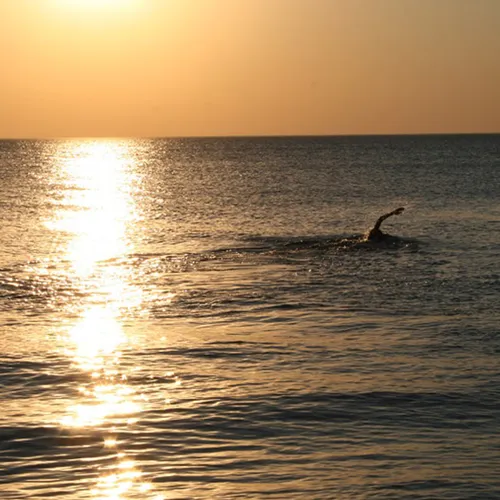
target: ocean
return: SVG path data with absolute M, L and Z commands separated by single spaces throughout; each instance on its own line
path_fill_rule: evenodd
M 314 499 L 500 499 L 500 135 L 58 140 L 0 140 L 0 499 L 5 500 L 59 498 L 71 500 Z M 381 230 L 395 237 L 388 243 L 372 243 L 364 237 L 380 215 L 402 206 L 406 210 L 385 220 Z

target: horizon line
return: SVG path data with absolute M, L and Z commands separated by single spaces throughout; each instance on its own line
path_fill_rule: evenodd
M 351 133 L 329 134 L 256 134 L 210 135 L 198 135 L 144 136 L 111 135 L 87 136 L 72 135 L 64 136 L 37 136 L 0 137 L 0 141 L 58 140 L 122 140 L 141 139 L 146 140 L 169 139 L 244 139 L 289 138 L 351 138 L 374 137 L 411 137 L 434 136 L 489 136 L 500 135 L 500 131 L 496 132 L 438 132 L 404 133 Z

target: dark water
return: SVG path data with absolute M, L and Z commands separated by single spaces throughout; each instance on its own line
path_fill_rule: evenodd
M 462 499 L 500 499 L 500 267 L 500 136 L 430 136 L 426 137 L 305 138 L 78 141 L 0 141 L 1 214 L 0 253 L 0 499 L 50 498 L 118 500 L 137 499 Z M 401 205 L 406 212 L 385 221 L 383 230 L 399 237 L 389 245 L 372 245 L 361 240 L 378 216 Z

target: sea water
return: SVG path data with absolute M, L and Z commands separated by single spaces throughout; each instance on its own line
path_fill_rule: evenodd
M 500 499 L 500 136 L 446 136 L 18 141 L 0 141 L 0 499 L 7 500 L 52 498 L 117 500 L 140 499 Z M 396 245 L 368 244 L 362 238 L 379 216 L 402 205 L 406 211 L 385 221 L 382 230 L 398 237 Z

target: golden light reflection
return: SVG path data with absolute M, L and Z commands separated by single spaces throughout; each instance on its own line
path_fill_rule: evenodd
M 134 494 L 134 498 L 137 498 L 136 494 L 147 495 L 139 498 L 148 498 L 152 500 L 164 500 L 164 496 L 157 493 L 153 494 L 153 484 L 147 481 L 142 481 L 143 473 L 137 469 L 136 464 L 133 460 L 119 461 L 114 465 L 110 472 L 100 477 L 96 486 L 92 492 L 93 496 L 101 500 L 126 500 L 130 495 Z M 118 459 L 123 458 L 122 454 L 117 454 Z
M 105 366 L 105 361 L 110 355 L 119 356 L 118 348 L 126 339 L 114 312 L 105 306 L 96 305 L 98 306 L 91 306 L 83 312 L 81 320 L 70 332 L 70 338 L 74 346 L 74 353 L 76 360 L 81 367 L 87 371 L 94 371 L 100 369 Z
M 104 446 L 108 448 L 113 448 L 117 446 L 118 442 L 115 438 L 106 438 L 104 442 Z
M 141 480 L 142 473 L 133 459 L 120 449 L 127 445 L 118 441 L 117 435 L 119 431 L 135 424 L 146 400 L 128 382 L 128 371 L 135 369 L 122 362 L 122 351 L 127 347 L 128 339 L 123 329 L 123 312 L 141 304 L 142 294 L 133 283 L 132 268 L 127 256 L 134 251 L 129 232 L 137 220 L 134 197 L 137 181 L 132 158 L 125 142 L 85 141 L 61 143 L 59 170 L 53 181 L 64 195 L 62 199 L 54 200 L 57 210 L 54 218 L 47 222 L 47 226 L 59 235 L 58 241 L 62 241 L 68 278 L 81 287 L 82 306 L 79 318 L 68 331 L 67 352 L 77 368 L 87 375 L 87 380 L 78 389 L 78 397 L 67 409 L 67 413 L 60 421 L 61 426 L 83 433 L 87 428 L 100 429 L 104 432 L 102 447 L 103 453 L 111 453 L 115 464 L 105 469 L 92 492 L 94 497 L 103 500 L 125 500 L 131 495 L 142 494 L 142 498 L 150 498 L 151 483 Z
M 135 414 L 141 411 L 141 405 L 139 399 L 129 387 L 108 384 L 108 386 L 97 386 L 89 390 L 84 391 L 88 398 L 89 402 L 71 406 L 68 410 L 69 414 L 62 419 L 61 423 L 66 427 L 95 427 L 101 425 L 110 420 L 111 417 L 128 416 Z M 112 442 L 111 438 L 105 441 L 106 446 L 112 446 L 113 441 Z M 127 424 L 134 422 L 134 419 L 127 418 L 125 422 Z
M 55 218 L 47 223 L 51 229 L 68 233 L 72 235 L 67 252 L 75 270 L 80 275 L 87 275 L 93 271 L 98 262 L 122 256 L 130 248 L 126 233 L 127 225 L 136 219 L 132 194 L 136 178 L 131 168 L 131 160 L 127 155 L 127 148 L 119 143 L 96 142 L 77 143 L 67 154 L 60 167 L 59 179 L 65 192 L 65 198 L 60 202 L 61 208 Z

